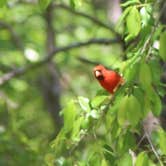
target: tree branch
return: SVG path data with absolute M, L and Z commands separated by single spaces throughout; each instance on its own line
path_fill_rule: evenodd
M 3 21 L 0 21 L 0 28 L 4 28 L 8 30 L 11 36 L 11 38 L 15 46 L 20 49 L 23 49 L 23 45 L 20 38 L 13 29 L 13 27 L 7 23 Z
M 92 66 L 96 65 L 100 64 L 100 63 L 96 61 L 92 61 L 81 56 L 77 57 L 77 58 L 79 61 L 84 63 L 87 64 L 94 65 Z
M 46 24 L 46 46 L 47 52 L 48 54 L 52 52 L 55 48 L 55 33 L 53 25 L 53 9 L 52 2 L 47 8 L 45 14 L 44 13 L 44 17 Z
M 56 71 L 58 70 L 56 64 L 51 61 L 49 61 L 45 67 L 42 73 L 40 73 L 38 77 L 40 88 L 41 91 L 44 99 L 45 105 L 47 109 L 50 114 L 54 124 L 55 129 L 54 133 L 57 134 L 61 128 L 63 123 L 62 122 L 62 117 L 59 117 L 59 113 L 61 109 L 60 99 L 61 95 L 61 89 L 59 73 Z M 56 48 L 55 36 L 56 38 L 53 24 L 54 20 L 55 19 L 53 14 L 54 10 L 54 9 L 51 2 L 47 7 L 44 13 L 43 17 L 45 21 L 46 25 L 46 39 L 45 43 L 46 53 L 46 57 Z
M 32 64 L 12 70 L 12 71 L 5 74 L 0 78 L 0 85 L 3 85 L 10 80 L 15 77 L 17 77 L 24 74 L 25 73 L 41 66 L 45 64 L 50 61 L 53 57 L 57 55 L 57 53 L 58 53 L 70 50 L 76 48 L 87 46 L 98 44 L 99 45 L 104 44 L 102 45 L 115 44 L 120 42 L 119 39 L 111 39 L 101 38 L 99 39 L 91 39 L 84 42 L 79 42 L 75 43 L 65 46 L 56 48 L 51 52 L 42 60 Z
M 50 53 L 47 58 L 49 59 L 53 57 L 51 56 L 54 56 L 54 54 L 61 52 L 67 51 L 73 49 L 73 48 L 77 48 L 86 46 L 90 45 L 94 44 L 92 45 L 96 44 L 100 45 L 101 44 L 107 45 L 111 44 L 115 44 L 120 42 L 120 39 L 115 39 L 99 38 L 100 39 L 95 38 L 94 39 L 90 39 L 90 40 L 84 42 L 80 42 L 74 43 L 73 44 L 62 47 L 56 48 L 53 50 L 54 51 Z
M 154 146 L 148 133 L 145 132 L 145 135 L 150 145 L 152 150 L 158 161 L 160 165 L 160 166 L 164 166 L 161 160 L 160 161 L 160 157 Z

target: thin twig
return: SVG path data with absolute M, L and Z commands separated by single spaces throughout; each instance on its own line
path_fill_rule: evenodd
M 89 64 L 94 66 L 95 65 L 101 64 L 101 63 L 87 59 L 81 56 L 77 57 L 77 59 L 81 62 L 86 63 L 84 64 Z
M 136 146 L 137 149 L 145 138 L 147 136 L 144 134 L 139 141 Z
M 155 149 L 152 142 L 150 137 L 148 133 L 145 133 L 145 135 L 151 147 L 153 152 L 155 155 L 161 166 L 163 166 L 163 164 L 160 159 L 159 155 Z

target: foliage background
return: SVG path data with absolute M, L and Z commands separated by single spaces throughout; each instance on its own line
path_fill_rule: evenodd
M 120 166 L 141 165 L 166 165 L 166 150 L 165 146 L 166 136 L 164 129 L 166 125 L 165 92 L 166 73 L 165 71 L 166 51 L 165 47 L 166 39 L 165 25 L 166 19 L 165 13 L 166 5 L 164 1 L 145 0 L 127 0 L 122 2 L 118 1 L 105 0 L 101 1 L 95 0 L 69 0 L 56 1 L 46 0 L 1 0 L 0 5 L 0 87 L 0 165 L 59 165 L 98 166 L 116 165 Z M 109 94 L 102 90 L 93 76 L 92 69 L 96 63 L 101 63 L 122 73 L 126 81 L 125 85 L 118 90 L 112 99 Z

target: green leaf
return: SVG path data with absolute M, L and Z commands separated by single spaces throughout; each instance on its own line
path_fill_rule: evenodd
M 55 141 L 54 139 L 53 142 L 51 144 L 51 148 L 56 149 L 56 150 L 55 154 L 58 155 L 64 150 L 66 150 L 67 146 L 66 146 L 65 142 L 67 138 L 66 137 L 66 132 L 63 127 L 61 131 L 60 129 L 60 131 L 56 137 Z
M 82 4 L 82 0 L 70 0 L 70 5 L 74 10 L 77 6 L 81 6 Z
M 126 43 L 132 40 L 134 37 L 132 34 L 128 34 L 125 38 L 125 41 Z
M 152 160 L 149 160 L 149 165 L 147 166 L 156 166 L 156 162 L 155 164 Z
M 155 116 L 159 116 L 162 110 L 162 105 L 161 100 L 157 93 L 155 93 L 154 100 L 154 107 L 152 108 L 152 112 L 153 112 Z
M 128 99 L 127 108 L 128 109 L 127 112 L 127 117 L 129 121 L 132 125 L 133 126 L 137 125 L 142 115 L 141 108 L 140 104 L 135 96 L 131 95 L 130 95 Z
M 129 65 L 127 67 L 125 71 L 125 74 L 124 74 L 127 81 L 128 82 L 132 82 L 137 78 L 137 74 L 139 69 L 139 64 L 137 61 L 137 63 Z
M 141 2 L 138 0 L 128 0 L 130 1 L 126 1 L 126 2 L 121 4 L 122 7 L 125 7 L 136 4 L 139 4 Z
M 97 96 L 92 99 L 91 104 L 93 108 L 96 108 L 103 104 L 108 98 L 108 96 L 102 95 L 101 96 Z
M 150 24 L 153 20 L 151 16 L 151 12 L 152 14 L 151 7 L 152 9 L 151 5 L 147 5 L 147 6 L 141 8 L 140 11 L 142 26 L 143 27 L 145 27 L 149 25 L 151 28 Z
M 124 125 L 127 120 L 127 112 L 126 114 L 128 101 L 128 96 L 124 96 L 126 97 L 122 98 L 119 109 L 118 114 L 118 122 L 121 126 Z
M 136 160 L 136 162 L 135 166 L 148 166 L 149 164 L 148 157 L 146 153 L 147 152 L 141 152 L 138 156 Z
M 96 94 L 96 96 L 108 96 L 109 94 L 106 90 L 102 89 L 100 90 L 98 90 Z
M 101 164 L 101 154 L 97 152 L 96 153 L 94 148 L 93 150 L 89 156 L 87 157 L 90 157 L 86 160 L 88 160 L 88 165 L 90 166 L 94 166 L 97 165 L 95 166 L 100 166 Z M 94 163 L 95 163 L 96 164 L 94 164 Z
M 159 54 L 161 58 L 165 61 L 166 61 L 166 45 L 165 47 L 166 41 L 166 31 L 162 33 L 161 33 L 160 37 L 160 41 Z
M 81 107 L 84 111 L 89 112 L 90 110 L 89 101 L 90 103 L 89 99 L 81 96 L 79 96 L 78 99 L 78 101 Z
M 132 159 L 130 154 L 129 153 L 125 153 L 127 154 L 123 155 L 122 159 L 121 157 L 118 163 L 119 166 L 132 166 Z
M 126 18 L 126 17 L 130 11 L 132 7 L 130 6 L 125 9 L 120 17 L 120 18 L 115 28 L 115 29 L 119 29 L 122 24 Z
M 145 95 L 143 90 L 139 87 L 134 87 L 133 95 L 135 96 L 140 103 L 142 108 L 144 107 L 144 103 L 145 103 L 144 99 Z
M 161 112 L 162 108 L 162 104 L 160 98 L 153 88 L 154 87 L 149 86 L 147 92 L 146 92 L 150 101 L 150 103 L 151 109 L 153 113 L 155 116 L 159 116 Z
M 47 8 L 51 1 L 52 0 L 38 0 L 39 4 L 41 9 L 43 10 Z
M 86 118 L 82 121 L 81 128 L 84 129 L 88 129 L 89 128 L 91 123 L 89 122 L 91 122 L 89 118 L 88 117 L 84 117 Z
M 77 113 L 76 107 L 74 102 L 72 101 L 70 101 L 67 105 L 62 111 L 64 118 L 64 129 L 67 133 L 69 131 L 73 128 L 73 124 L 74 124 Z
M 75 120 L 72 131 L 72 134 L 71 139 L 76 142 L 78 142 L 80 139 L 80 130 L 82 123 L 84 120 L 84 118 L 82 117 L 80 117 L 76 120 Z
M 162 74 L 161 69 L 160 63 L 158 59 L 153 59 L 149 61 L 149 63 L 151 71 L 152 76 L 152 80 L 154 84 L 160 84 L 161 74 Z
M 96 110 L 91 110 L 87 115 L 87 117 L 92 117 L 94 119 L 99 119 L 100 115 L 98 111 Z
M 141 29 L 141 20 L 140 15 L 138 10 L 135 6 L 133 7 L 132 7 L 128 14 L 126 18 L 126 21 L 128 32 L 129 33 L 127 38 L 130 38 L 128 37 L 132 38 L 136 37 L 139 33 Z
M 122 100 L 120 104 L 120 105 L 118 113 L 118 120 L 119 124 L 123 126 L 126 122 L 128 122 L 133 126 L 135 126 L 139 121 L 142 115 L 141 110 L 141 108 L 140 104 L 135 96 L 131 95 L 129 96 L 125 96 Z
M 150 66 L 146 63 L 142 62 L 144 63 L 141 63 L 139 74 L 139 77 L 140 83 L 145 90 L 146 90 L 149 85 L 150 87 L 150 85 L 152 81 L 152 76 Z
M 160 129 L 158 135 L 159 133 L 159 141 L 160 139 L 159 144 L 160 148 L 163 154 L 166 155 L 166 145 L 165 147 L 166 139 L 166 132 L 164 130 Z
M 115 157 L 115 153 L 112 148 L 112 147 L 107 144 L 106 143 L 103 147 L 103 153 L 106 160 L 113 164 L 115 160 L 116 156 Z
M 107 161 L 104 159 L 102 159 L 101 166 L 108 166 Z

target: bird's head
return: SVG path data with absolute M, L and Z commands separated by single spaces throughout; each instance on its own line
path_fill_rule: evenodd
M 96 76 L 96 79 L 100 80 L 104 80 L 104 75 L 105 67 L 101 65 L 97 65 L 99 66 L 94 67 L 93 71 L 94 73 L 95 78 Z

